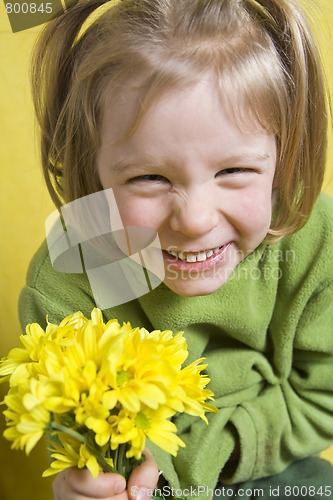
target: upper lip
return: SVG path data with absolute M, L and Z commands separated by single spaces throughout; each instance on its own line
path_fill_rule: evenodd
M 193 250 L 187 249 L 180 249 L 173 247 L 168 247 L 164 249 L 169 252 L 180 253 L 189 254 L 187 253 L 198 254 L 203 252 L 207 252 L 211 250 L 213 251 L 219 248 L 223 248 L 221 247 L 226 245 L 218 245 L 214 246 L 211 246 L 207 248 L 198 250 L 198 249 Z

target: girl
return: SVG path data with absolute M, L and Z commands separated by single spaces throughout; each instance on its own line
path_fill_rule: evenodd
M 209 416 L 209 426 L 183 415 L 175 420 L 186 447 L 173 459 L 150 445 L 144 463 L 134 471 L 127 485 L 117 474 L 102 474 L 94 481 L 86 471 L 66 470 L 54 482 L 55 500 L 67 500 L 148 497 L 156 484 L 159 468 L 177 496 L 213 496 L 232 496 L 236 498 L 287 497 L 300 490 L 306 499 L 332 495 L 333 472 L 330 464 L 314 456 L 333 441 L 333 271 L 332 267 L 333 207 L 331 200 L 320 194 L 324 174 L 327 120 L 325 92 L 318 54 L 302 12 L 293 0 L 117 0 L 106 2 L 91 0 L 74 4 L 47 26 L 37 46 L 34 64 L 34 100 L 41 129 L 42 161 L 47 185 L 57 206 L 105 189 L 112 188 L 124 226 L 144 226 L 156 229 L 161 243 L 165 274 L 164 283 L 135 301 L 104 310 L 105 319 L 115 318 L 148 328 L 184 330 L 192 359 L 205 355 L 219 413 Z M 45 244 L 34 258 L 20 304 L 22 323 L 57 321 L 79 309 L 88 316 L 95 302 L 85 274 L 64 274 L 53 270 Z

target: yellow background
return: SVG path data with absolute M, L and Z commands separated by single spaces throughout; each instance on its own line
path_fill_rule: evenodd
M 44 220 L 54 209 L 44 186 L 39 164 L 35 135 L 35 127 L 28 80 L 28 69 L 31 50 L 39 29 L 32 29 L 12 34 L 2 1 L 0 7 L 0 63 L 1 85 L 0 110 L 0 166 L 1 170 L 0 221 L 0 336 L 0 357 L 7 354 L 8 350 L 17 345 L 20 332 L 17 310 L 18 295 L 24 284 L 25 276 L 29 261 L 44 237 Z M 2 500 L 52 500 L 51 480 L 40 477 L 47 464 L 44 444 L 40 444 L 27 460 L 22 451 L 11 451 L 9 444 L 1 437 L 5 419 L 0 415 L 0 496 Z M 319 45 L 323 55 L 328 79 L 333 95 L 333 0 L 317 0 L 318 9 L 315 13 Z M 333 197 L 333 140 L 330 136 L 330 142 L 326 180 L 324 189 Z M 324 455 L 333 461 L 333 447 Z M 5 385 L 0 387 L 0 400 L 6 389 Z

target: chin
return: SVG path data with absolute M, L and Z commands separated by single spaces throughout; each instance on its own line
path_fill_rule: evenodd
M 201 296 L 209 295 L 215 292 L 221 288 L 227 280 L 227 277 L 224 281 L 222 280 L 212 282 L 211 280 L 202 278 L 194 279 L 185 279 L 169 280 L 166 278 L 163 283 L 170 289 L 178 295 L 186 297 L 190 297 Z

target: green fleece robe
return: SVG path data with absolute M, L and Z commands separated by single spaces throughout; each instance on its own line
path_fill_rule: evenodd
M 207 372 L 211 379 L 209 387 L 215 394 L 219 414 L 208 414 L 209 425 L 198 419 L 183 414 L 175 419 L 181 438 L 187 443 L 175 459 L 151 445 L 158 464 L 170 484 L 176 488 L 203 486 L 214 487 L 222 470 L 222 481 L 232 483 L 263 477 L 280 472 L 297 459 L 315 454 L 329 446 L 333 440 L 333 201 L 325 195 L 321 195 L 306 226 L 295 234 L 269 246 L 263 244 L 238 265 L 226 284 L 218 291 L 208 296 L 190 297 L 178 296 L 163 284 L 148 294 L 132 302 L 103 311 L 106 320 L 114 318 L 151 329 L 184 330 L 190 353 L 189 362 L 205 355 L 208 363 Z M 82 274 L 63 274 L 52 270 L 45 243 L 35 257 L 30 267 L 26 286 L 21 294 L 20 309 L 22 326 L 35 321 L 45 326 L 46 313 L 51 322 L 58 322 L 66 316 L 80 309 L 87 317 L 95 305 L 87 277 Z M 228 460 L 237 442 L 240 448 L 240 458 L 235 462 Z

